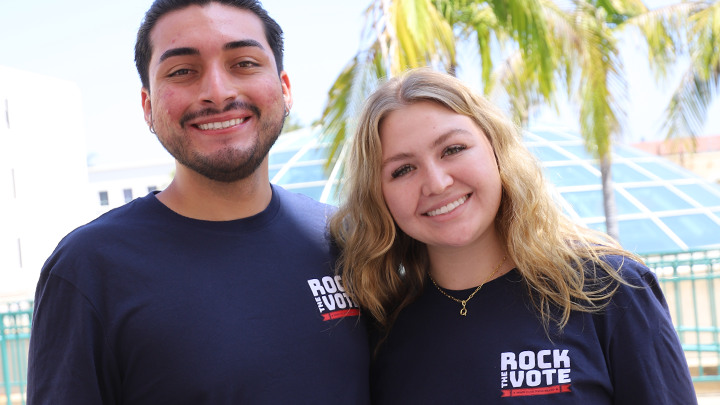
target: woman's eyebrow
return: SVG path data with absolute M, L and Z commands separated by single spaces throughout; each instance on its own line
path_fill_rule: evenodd
M 454 135 L 459 134 L 468 135 L 472 134 L 470 132 L 464 129 L 460 128 L 454 128 L 447 131 L 442 135 L 435 140 L 431 146 L 436 147 L 447 141 L 448 139 Z
M 381 168 L 382 168 L 389 164 L 393 162 L 410 158 L 414 157 L 414 155 L 410 153 L 400 153 L 395 155 L 394 155 L 383 161 Z
M 470 131 L 460 128 L 454 128 L 447 131 L 433 142 L 432 147 L 436 147 L 447 141 L 451 137 L 458 134 L 467 135 L 471 135 Z M 397 161 L 406 159 L 414 157 L 414 154 L 408 153 L 399 153 L 392 156 L 383 161 L 381 168 L 383 168 L 390 163 Z

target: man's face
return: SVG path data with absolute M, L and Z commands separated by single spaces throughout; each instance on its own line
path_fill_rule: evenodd
M 142 88 L 142 100 L 146 121 L 152 124 L 161 143 L 181 164 L 210 179 L 223 182 L 231 182 L 243 179 L 254 173 L 262 163 L 281 130 L 286 106 L 289 108 L 292 102 L 289 79 L 284 71 L 278 76 L 275 59 L 265 36 L 262 23 L 256 15 L 248 11 L 212 2 L 205 7 L 191 6 L 168 14 L 159 19 L 150 36 L 153 51 L 149 66 L 150 90 Z

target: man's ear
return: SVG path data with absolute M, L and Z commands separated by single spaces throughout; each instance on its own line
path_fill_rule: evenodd
M 149 90 L 144 87 L 141 90 L 141 97 L 145 120 L 149 128 L 152 130 L 153 125 L 152 118 L 152 112 L 151 99 Z
M 293 101 L 290 81 L 288 76 L 286 72 L 282 71 L 280 74 L 280 78 L 282 89 L 283 96 L 286 107 L 287 105 L 288 111 L 292 107 Z

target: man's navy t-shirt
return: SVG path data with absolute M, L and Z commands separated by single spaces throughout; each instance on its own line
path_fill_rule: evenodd
M 249 218 L 223 222 L 200 221 L 177 215 L 151 194 L 112 211 L 67 236 L 46 263 L 37 288 L 28 377 L 28 404 L 269 404 L 292 403 L 335 404 L 368 404 L 368 351 L 366 328 L 354 303 L 348 298 L 333 271 L 334 258 L 325 233 L 328 207 L 305 197 L 274 187 L 272 201 L 264 211 Z

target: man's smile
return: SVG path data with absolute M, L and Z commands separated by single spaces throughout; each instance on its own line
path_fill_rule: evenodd
M 195 124 L 195 126 L 202 130 L 214 130 L 223 129 L 243 123 L 251 117 L 245 117 L 243 118 L 233 119 L 220 122 L 214 122 L 203 124 Z

